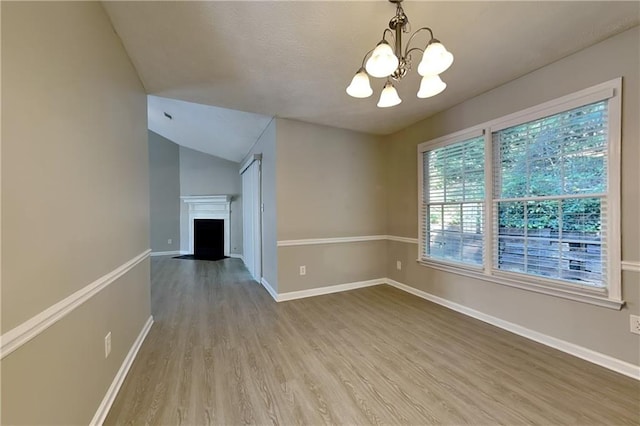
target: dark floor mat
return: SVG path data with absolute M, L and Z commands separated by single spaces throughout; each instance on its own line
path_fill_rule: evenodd
M 219 258 L 211 259 L 213 258 L 200 258 L 196 257 L 193 255 L 182 255 L 180 256 L 176 256 L 172 258 L 177 259 L 196 260 L 204 260 L 215 261 L 222 260 L 230 257 L 226 256 Z

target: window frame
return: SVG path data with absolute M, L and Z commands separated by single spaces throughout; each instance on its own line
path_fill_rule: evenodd
M 424 173 L 424 163 L 422 154 L 426 152 L 484 136 L 484 129 L 476 127 L 468 129 L 430 141 L 434 144 L 418 155 L 418 166 L 420 183 L 419 186 L 419 216 L 422 217 L 422 206 L 424 202 L 424 198 L 423 185 L 424 181 L 422 177 Z M 483 265 L 478 265 L 450 260 L 430 258 L 425 260 L 443 263 L 471 270 L 483 270 L 485 261 L 484 258 L 486 249 L 484 246 L 485 242 L 483 238 Z M 425 252 L 425 241 L 424 228 L 422 219 L 419 223 L 419 240 L 420 248 L 419 255 Z M 485 187 L 485 198 L 483 199 L 484 215 L 483 232 L 487 225 L 486 218 L 486 187 Z M 485 150 L 486 148 L 486 140 L 485 142 Z
M 621 292 L 621 263 L 620 188 L 622 79 L 620 77 L 480 124 L 460 131 L 419 144 L 417 148 L 418 166 L 418 261 L 421 265 L 499 284 L 620 310 L 624 303 Z M 560 280 L 521 273 L 505 271 L 494 267 L 495 249 L 494 180 L 493 133 L 514 126 L 597 102 L 607 100 L 608 115 L 607 132 L 607 185 L 605 199 L 608 207 L 606 221 L 607 233 L 603 242 L 607 247 L 606 270 L 607 276 L 605 288 L 593 288 Z M 468 264 L 423 257 L 426 242 L 422 224 L 425 219 L 422 206 L 424 202 L 423 157 L 424 153 L 472 138 L 484 135 L 485 149 L 485 178 L 483 264 L 479 266 Z

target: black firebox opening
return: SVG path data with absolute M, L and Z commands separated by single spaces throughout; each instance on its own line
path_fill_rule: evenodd
M 224 251 L 224 219 L 194 219 L 194 255 L 195 259 L 213 260 L 217 260 L 225 258 Z

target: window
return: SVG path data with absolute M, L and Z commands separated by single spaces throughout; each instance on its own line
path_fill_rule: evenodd
M 420 261 L 437 268 L 474 275 L 495 282 L 614 307 L 622 304 L 620 285 L 619 174 L 620 97 L 621 78 L 481 125 L 473 129 L 421 144 L 419 148 L 420 188 Z
M 425 257 L 482 266 L 483 256 L 484 200 L 485 196 L 484 173 L 484 138 L 480 136 L 423 153 L 423 161 L 425 197 L 423 207 L 425 211 L 424 232 L 426 236 Z

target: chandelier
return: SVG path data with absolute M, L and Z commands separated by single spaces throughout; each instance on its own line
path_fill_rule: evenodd
M 411 68 L 411 54 L 416 51 L 422 52 L 422 59 L 418 66 L 417 73 L 422 76 L 420 87 L 417 93 L 417 98 L 426 98 L 434 96 L 442 92 L 447 87 L 439 75 L 450 67 L 453 61 L 453 55 L 447 51 L 441 42 L 434 38 L 432 30 L 427 27 L 420 28 L 412 34 L 403 50 L 402 45 L 402 34 L 411 32 L 409 21 L 401 5 L 402 0 L 388 0 L 396 5 L 396 13 L 389 23 L 389 28 L 385 29 L 381 40 L 375 48 L 366 53 L 362 61 L 362 65 L 356 73 L 346 91 L 350 96 L 358 98 L 366 98 L 372 95 L 373 91 L 370 84 L 369 76 L 377 78 L 386 78 L 377 106 L 382 108 L 395 106 L 402 103 L 392 81 L 400 81 L 408 72 Z M 410 47 L 414 37 L 422 31 L 429 31 L 430 38 L 424 49 L 417 47 Z M 388 35 L 392 44 L 387 40 Z

